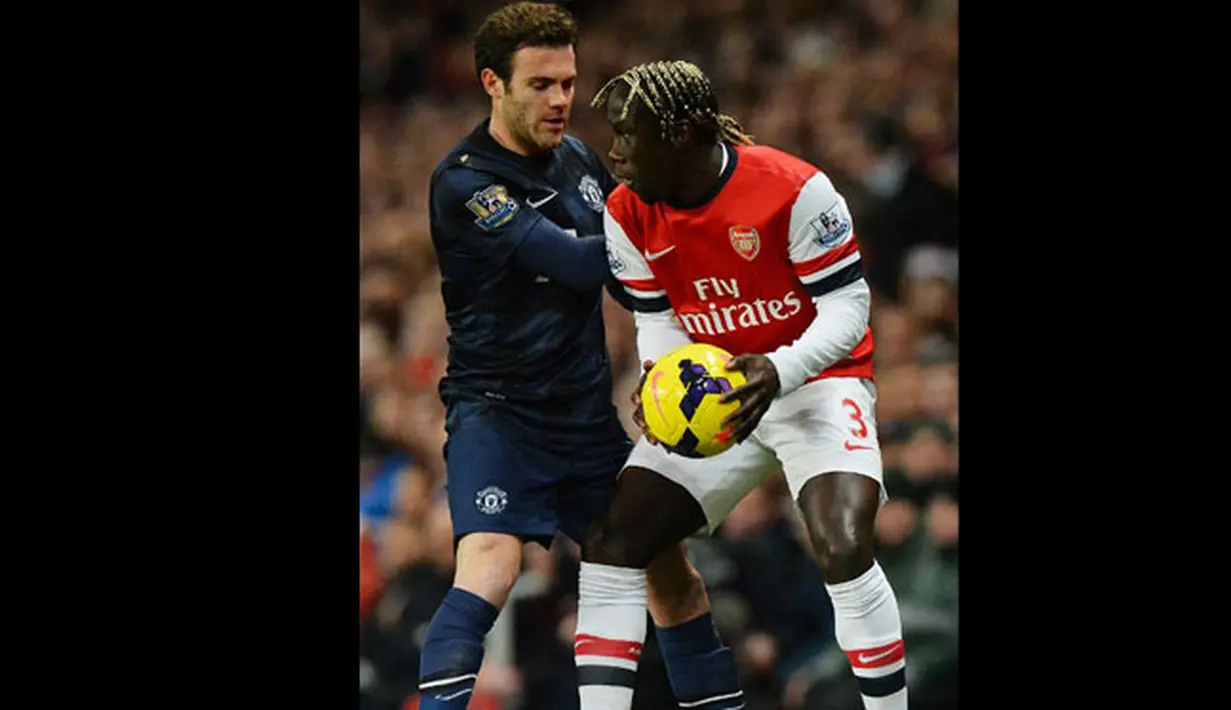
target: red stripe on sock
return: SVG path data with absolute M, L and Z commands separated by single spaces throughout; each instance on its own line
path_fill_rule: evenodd
M 901 639 L 888 644 L 871 648 L 845 651 L 852 668 L 874 668 L 883 667 L 904 659 L 904 646 Z
M 575 655 L 590 655 L 624 659 L 639 662 L 644 644 L 633 641 L 603 638 L 587 634 L 576 634 L 575 639 Z

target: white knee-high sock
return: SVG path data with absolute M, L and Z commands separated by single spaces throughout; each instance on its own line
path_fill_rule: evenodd
M 582 561 L 580 566 L 578 620 L 575 641 L 575 660 L 577 668 L 581 710 L 631 710 L 636 673 L 647 628 L 646 574 L 642 569 L 616 567 Z
M 846 654 L 860 688 L 865 708 L 869 710 L 908 710 L 907 691 L 905 680 L 905 661 L 900 613 L 895 595 L 879 564 L 875 562 L 869 570 L 854 580 L 834 585 L 826 585 L 835 612 L 835 635 L 839 646 Z

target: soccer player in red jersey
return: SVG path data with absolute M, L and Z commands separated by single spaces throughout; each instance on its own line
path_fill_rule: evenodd
M 694 534 L 710 534 L 746 494 L 777 470 L 782 470 L 803 517 L 834 608 L 836 641 L 849 660 L 867 710 L 906 710 L 907 698 L 901 620 L 895 594 L 874 557 L 874 522 L 886 497 L 876 428 L 868 286 L 863 277 L 854 226 L 846 202 L 825 174 L 803 160 L 751 141 L 732 117 L 721 114 L 710 82 L 696 66 L 680 60 L 637 65 L 609 82 L 594 99 L 614 128 L 613 173 L 623 184 L 608 196 L 605 228 L 611 270 L 636 321 L 638 349 L 644 368 L 676 346 L 698 341 L 722 347 L 736 356 L 727 367 L 743 371 L 748 383 L 727 396 L 740 402 L 729 420 L 739 444 L 712 459 L 691 458 L 667 451 L 646 432 L 629 458 L 609 508 L 584 536 L 578 637 L 642 641 L 646 608 L 619 594 L 622 587 L 645 589 L 645 569 L 658 553 Z M 690 603 L 659 604 L 653 620 L 662 645 L 672 651 L 666 665 L 681 707 L 715 710 L 743 707 L 738 691 L 713 685 L 712 659 L 728 653 L 713 631 L 703 585 L 697 583 Z M 583 710 L 616 706 L 588 698 L 583 686 Z M 580 653 L 575 656 L 579 667 L 603 661 Z M 634 395 L 637 422 L 645 427 L 639 399 Z

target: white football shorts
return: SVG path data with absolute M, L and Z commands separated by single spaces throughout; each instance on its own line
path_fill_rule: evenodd
M 849 472 L 868 476 L 880 484 L 882 505 L 887 500 L 876 423 L 876 390 L 872 382 L 861 378 L 835 377 L 810 382 L 772 404 L 751 437 L 717 456 L 703 459 L 688 458 L 667 452 L 663 447 L 649 444 L 643 437 L 637 441 L 626 465 L 648 468 L 681 485 L 700 503 L 708 523 L 697 535 L 711 535 L 740 500 L 776 471 L 783 470 L 794 501 L 806 483 L 816 476 L 834 472 Z

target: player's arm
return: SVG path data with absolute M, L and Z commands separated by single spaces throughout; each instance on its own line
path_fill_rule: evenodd
M 508 188 L 486 173 L 459 166 L 441 172 L 432 190 L 433 210 L 447 218 L 453 228 L 451 232 L 461 247 L 467 251 L 500 263 L 509 262 L 530 273 L 542 275 L 577 291 L 592 291 L 602 286 L 608 274 L 604 235 L 574 236 L 546 218 L 536 210 L 510 196 Z
M 531 230 L 524 241 L 513 252 L 513 261 L 516 266 L 531 273 L 540 274 L 579 292 L 595 291 L 604 285 L 608 274 L 603 235 L 574 236 L 540 215 L 540 222 Z
M 633 313 L 637 335 L 637 348 L 641 362 L 653 362 L 672 349 L 691 342 L 691 338 L 679 323 L 664 290 L 658 283 L 641 252 L 632 241 L 619 221 L 609 210 L 603 212 L 609 267 L 612 278 L 609 283 L 609 289 L 616 300 Z
M 851 215 L 844 198 L 837 192 L 829 178 L 818 172 L 802 188 L 793 207 L 790 222 L 790 257 L 796 271 L 816 306 L 817 317 L 797 340 L 768 354 L 778 372 L 782 395 L 797 389 L 809 378 L 847 357 L 866 335 L 869 318 L 871 293 L 864 276 Z
M 610 272 L 609 288 L 614 299 L 633 313 L 636 330 L 637 350 L 642 366 L 641 378 L 631 397 L 634 408 L 632 417 L 634 422 L 642 431 L 646 441 L 654 445 L 657 441 L 646 425 L 640 394 L 646 375 L 653 364 L 666 353 L 677 347 L 691 342 L 691 338 L 678 322 L 664 290 L 658 283 L 640 250 L 627 233 L 619 217 L 613 214 L 613 206 L 610 201 L 604 213 L 604 223 Z

